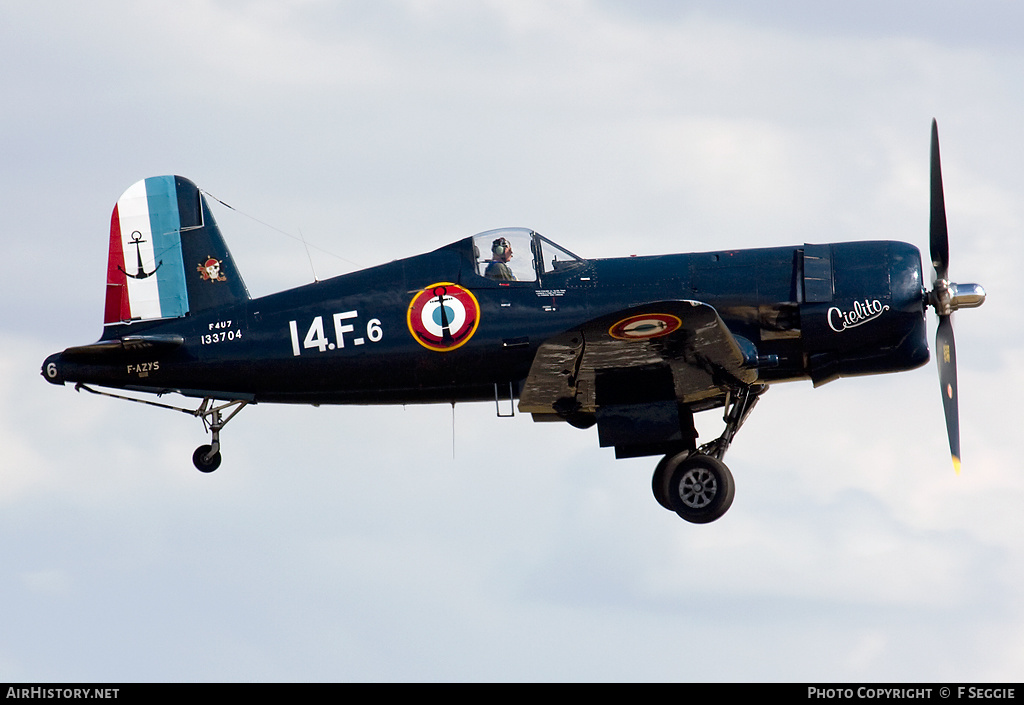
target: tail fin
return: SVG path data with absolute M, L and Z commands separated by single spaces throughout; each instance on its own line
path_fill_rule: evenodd
M 111 219 L 104 325 L 140 320 L 178 317 L 211 308 L 249 300 L 248 292 L 204 198 L 194 183 L 180 176 L 158 176 L 137 182 L 122 194 L 113 211 Z

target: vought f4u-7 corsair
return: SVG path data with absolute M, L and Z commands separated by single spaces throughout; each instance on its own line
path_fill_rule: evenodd
M 953 465 L 959 470 L 957 388 L 951 312 L 984 303 L 982 286 L 949 282 L 947 236 L 936 126 L 932 122 L 930 254 L 935 274 L 928 291 L 918 248 L 902 242 L 872 241 L 607 259 L 584 259 L 528 228 L 509 228 L 480 233 L 424 254 L 255 299 L 251 298 L 199 188 L 179 176 L 151 177 L 132 186 L 118 199 L 111 221 L 103 335 L 96 343 L 69 348 L 46 359 L 41 374 L 53 384 L 74 383 L 77 389 L 187 412 L 201 419 L 212 440 L 196 449 L 192 462 L 205 473 L 220 466 L 222 428 L 246 405 L 261 403 L 322 404 L 396 404 L 495 401 L 506 415 L 514 402 L 537 421 L 564 422 L 581 429 L 596 425 L 600 446 L 614 448 L 616 457 L 660 456 L 652 482 L 657 501 L 689 522 L 706 523 L 721 517 L 733 501 L 735 481 L 722 459 L 751 410 L 771 383 L 810 379 L 816 387 L 838 377 L 908 371 L 929 360 L 925 311 L 932 306 L 939 318 L 936 341 L 941 392 Z M 722 407 L 725 427 L 720 437 L 698 446 L 693 414 Z M 99 389 L 163 395 L 172 392 L 198 400 L 195 410 Z

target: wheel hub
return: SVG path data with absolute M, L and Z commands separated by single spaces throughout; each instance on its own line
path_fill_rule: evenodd
M 711 504 L 717 493 L 717 483 L 713 473 L 703 468 L 694 468 L 685 473 L 679 487 L 680 498 L 683 504 L 694 509 L 701 509 Z

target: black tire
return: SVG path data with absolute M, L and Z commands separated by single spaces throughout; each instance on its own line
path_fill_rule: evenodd
M 690 455 L 690 451 L 684 451 L 677 454 L 669 454 L 663 457 L 656 466 L 652 478 L 652 491 L 657 502 L 668 511 L 675 511 L 669 500 L 669 483 L 671 479 L 672 471 L 677 465 Z
M 707 455 L 694 455 L 677 461 L 678 456 L 671 459 L 667 469 L 672 473 L 668 485 L 668 499 L 674 510 L 683 519 L 691 523 L 702 524 L 714 521 L 722 516 L 732 504 L 735 492 L 735 484 L 731 473 L 726 465 L 720 461 Z
M 210 473 L 216 470 L 221 464 L 221 454 L 219 451 L 210 457 L 207 457 L 212 449 L 212 445 L 201 445 L 194 451 L 192 459 L 195 467 L 202 472 L 206 473 Z

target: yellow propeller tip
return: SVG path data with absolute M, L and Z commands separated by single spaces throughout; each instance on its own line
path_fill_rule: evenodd
M 960 458 L 953 454 L 952 459 L 954 470 L 958 476 L 960 474 L 961 466 Z

